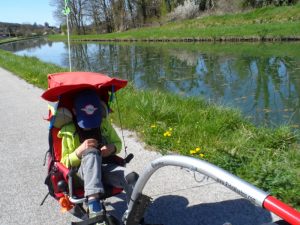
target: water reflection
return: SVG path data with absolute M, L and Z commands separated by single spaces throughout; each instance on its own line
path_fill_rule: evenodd
M 176 47 L 165 45 L 127 45 L 88 43 L 73 44 L 71 50 L 73 70 L 94 71 L 105 73 L 132 81 L 136 87 L 143 89 L 157 89 L 171 92 L 186 96 L 201 96 L 208 100 L 229 106 L 240 108 L 244 114 L 257 124 L 270 126 L 288 123 L 297 129 L 300 121 L 299 104 L 299 90 L 300 84 L 298 76 L 300 65 L 300 54 L 294 54 L 292 43 L 290 48 L 285 48 L 284 54 L 272 51 L 273 45 L 260 50 L 261 45 L 242 47 L 236 51 L 228 49 L 228 45 L 210 45 L 216 50 L 211 50 L 203 44 L 198 44 L 196 48 L 176 45 Z M 38 43 L 32 42 L 19 42 L 2 46 L 0 47 L 18 53 L 16 54 L 35 56 L 47 62 L 55 63 L 61 66 L 68 67 L 68 61 L 67 44 L 60 42 L 48 42 L 42 41 Z

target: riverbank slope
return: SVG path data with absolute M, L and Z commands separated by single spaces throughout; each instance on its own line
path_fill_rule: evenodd
M 217 16 L 207 16 L 195 19 L 172 22 L 159 26 L 134 29 L 123 32 L 97 35 L 72 35 L 71 38 L 74 41 L 156 41 L 190 42 L 205 41 L 300 41 L 300 3 L 297 4 L 293 6 L 273 7 L 265 7 L 241 13 L 221 15 Z M 66 36 L 57 35 L 48 37 L 52 40 L 66 40 Z

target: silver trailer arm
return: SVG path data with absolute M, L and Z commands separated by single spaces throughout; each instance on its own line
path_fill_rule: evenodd
M 205 175 L 211 178 L 235 192 L 239 194 L 253 203 L 257 205 L 262 207 L 264 201 L 269 194 L 250 184 L 236 176 L 214 165 L 203 160 L 193 158 L 185 156 L 170 155 L 161 157 L 153 161 L 148 165 L 140 176 L 134 188 L 128 208 L 123 218 L 124 223 L 127 225 L 132 225 L 136 224 L 132 222 L 132 215 L 136 212 L 132 212 L 137 208 L 135 204 L 139 204 L 137 200 L 142 196 L 143 189 L 150 178 L 155 171 L 162 167 L 169 166 L 176 166 L 186 168 L 192 171 L 195 171 Z

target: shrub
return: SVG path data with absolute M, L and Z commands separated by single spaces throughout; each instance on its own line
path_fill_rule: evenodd
M 175 10 L 167 15 L 168 19 L 169 20 L 173 20 L 188 19 L 193 18 L 197 15 L 198 11 L 198 5 L 196 5 L 195 1 L 191 0 L 186 0 L 183 5 L 180 5 L 174 9 Z

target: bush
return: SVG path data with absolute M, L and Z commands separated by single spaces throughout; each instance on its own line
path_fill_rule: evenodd
M 191 0 L 186 0 L 183 5 L 180 5 L 174 9 L 175 10 L 167 15 L 168 20 L 177 20 L 194 18 L 197 15 L 198 11 L 198 5 L 196 5 L 195 1 Z

